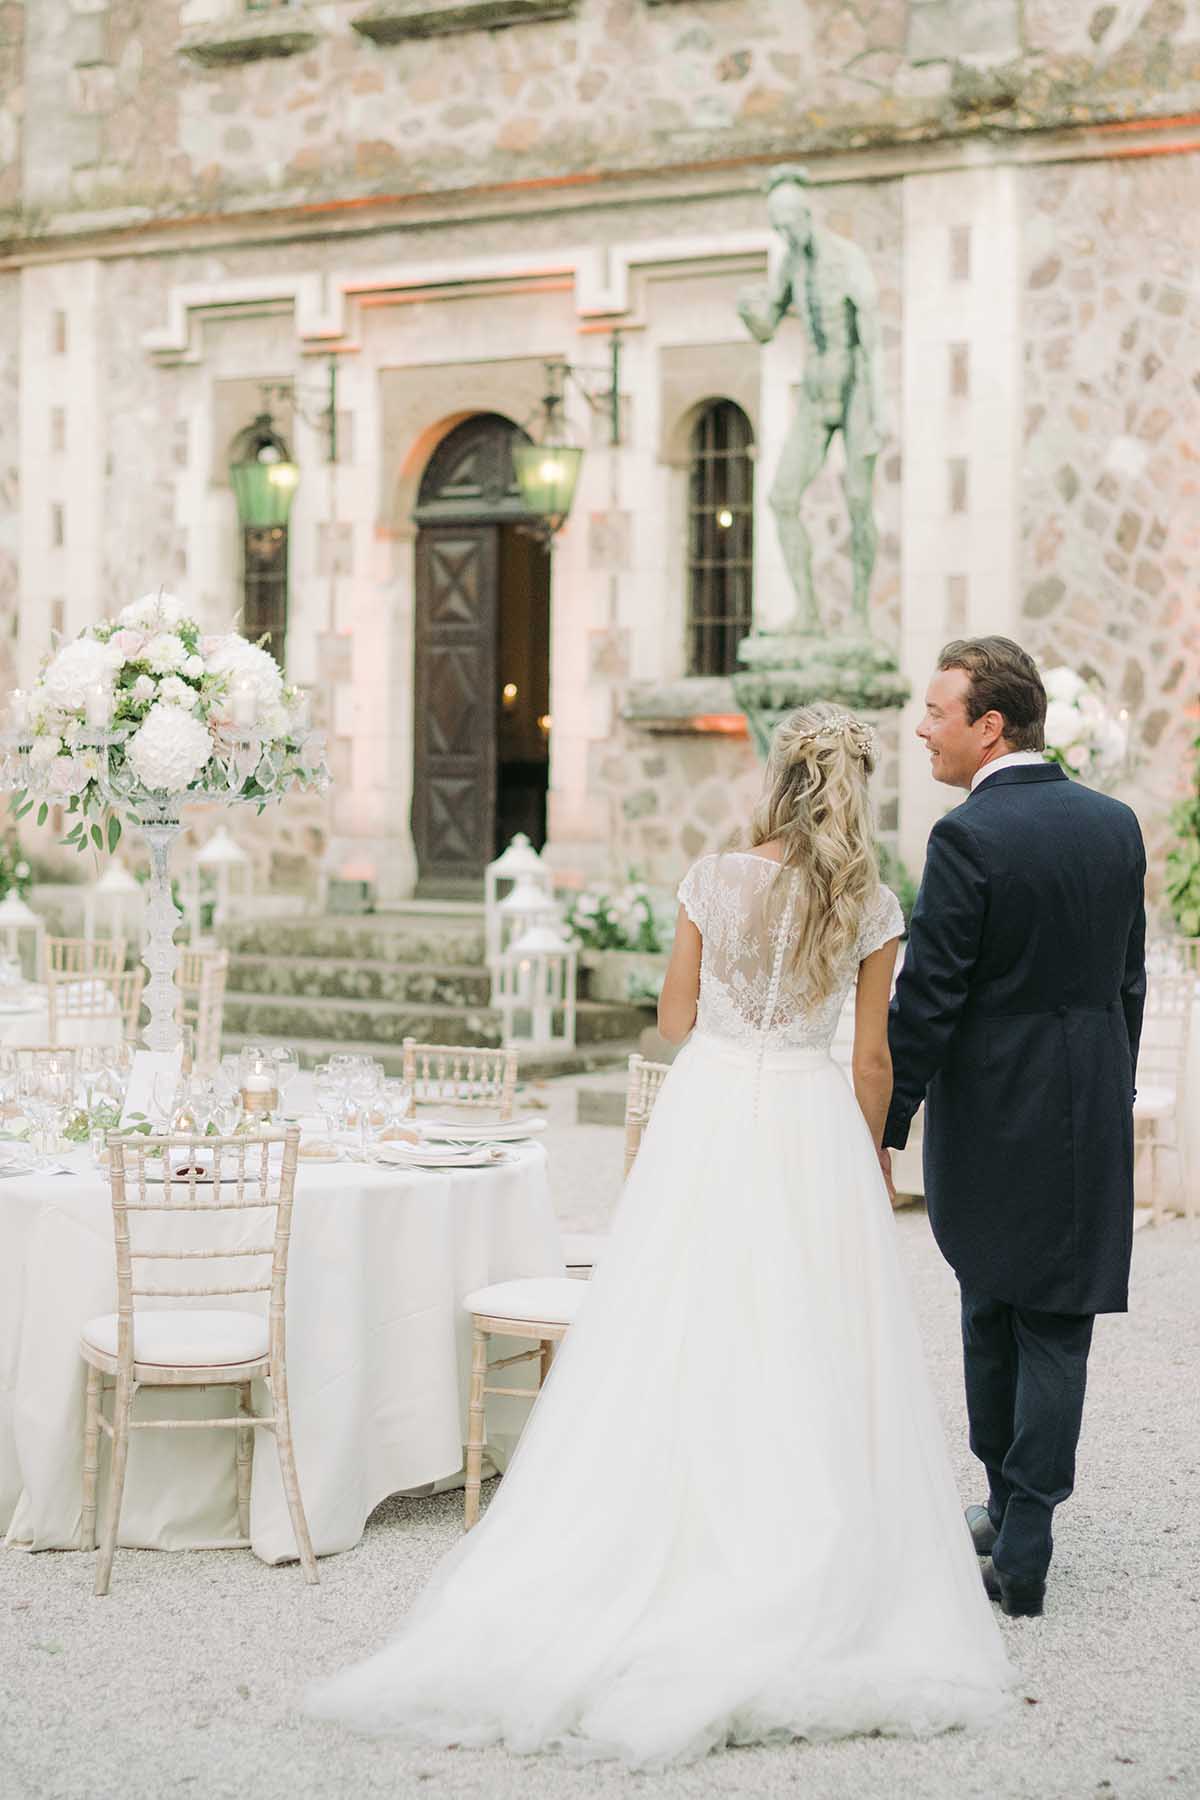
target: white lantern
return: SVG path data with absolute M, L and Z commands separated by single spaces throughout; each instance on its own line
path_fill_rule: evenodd
M 502 1012 L 505 1043 L 524 1044 L 540 1049 L 569 1048 L 575 1045 L 577 950 L 547 918 L 518 936 L 497 959 L 494 970 L 493 1004 Z
M 187 874 L 184 899 L 189 928 L 189 939 L 193 946 L 202 940 L 201 910 L 206 898 L 213 899 L 212 932 L 235 917 L 238 900 L 249 893 L 252 883 L 251 858 L 224 826 L 219 826 L 197 854 Z
M 485 924 L 486 954 L 489 964 L 493 963 L 503 947 L 503 925 L 499 909 L 502 898 L 501 888 L 508 892 L 523 884 L 540 887 L 549 901 L 553 901 L 553 872 L 534 848 L 526 833 L 517 833 L 500 857 L 487 866 L 485 873 Z
M 13 888 L 0 903 L 0 941 L 8 958 L 20 964 L 28 979 L 39 980 L 42 974 L 45 929 L 43 921 Z M 22 934 L 25 934 L 26 955 L 22 956 Z
M 499 924 L 499 938 L 496 955 L 503 955 L 516 940 L 539 924 L 556 925 L 561 913 L 558 904 L 542 885 L 526 879 L 519 879 L 495 909 Z
M 112 860 L 95 883 L 89 885 L 84 898 L 84 938 L 91 943 L 98 934 L 111 938 L 139 939 L 143 928 L 144 898 L 142 886 L 119 861 Z

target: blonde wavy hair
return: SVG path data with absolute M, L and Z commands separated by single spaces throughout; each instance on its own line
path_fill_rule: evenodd
M 779 723 L 773 736 L 762 793 L 750 820 L 750 846 L 778 842 L 781 853 L 774 902 L 781 905 L 783 871 L 800 871 L 792 930 L 791 967 L 810 1006 L 818 1005 L 833 992 L 846 960 L 856 945 L 863 919 L 879 894 L 880 882 L 867 784 L 875 765 L 874 735 L 868 726 L 836 706 L 821 702 L 798 708 Z

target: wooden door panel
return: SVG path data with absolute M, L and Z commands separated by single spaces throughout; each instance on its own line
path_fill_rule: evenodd
M 493 852 L 496 774 L 495 679 L 498 527 L 456 525 L 422 526 L 417 541 L 413 835 L 422 885 L 478 882 Z

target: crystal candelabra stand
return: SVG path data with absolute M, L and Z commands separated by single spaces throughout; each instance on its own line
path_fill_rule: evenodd
M 182 916 L 173 899 L 170 875 L 171 850 L 183 827 L 182 810 L 187 802 L 237 804 L 247 779 L 253 774 L 268 799 L 279 773 L 258 732 L 223 729 L 220 755 L 207 766 L 213 784 L 177 793 L 152 793 L 141 787 L 124 758 L 109 753 L 123 745 L 131 731 L 127 728 L 111 732 L 85 731 L 78 736 L 78 750 L 100 750 L 100 767 L 95 779 L 104 803 L 125 823 L 141 831 L 149 847 L 151 859 L 143 959 L 149 975 L 144 997 L 150 1016 L 142 1038 L 148 1049 L 171 1052 L 180 1041 L 175 973 L 180 955 L 174 937 Z M 37 772 L 31 761 L 31 739 L 26 733 L 0 733 L 0 790 L 24 792 L 49 801 L 70 798 L 39 790 Z M 253 802 L 262 804 L 265 795 L 257 795 Z

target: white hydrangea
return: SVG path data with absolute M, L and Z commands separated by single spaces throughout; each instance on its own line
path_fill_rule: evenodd
M 260 713 L 280 703 L 283 687 L 282 674 L 274 658 L 267 651 L 231 632 L 218 639 L 206 657 L 209 674 L 228 676 L 230 685 L 239 680 L 247 680 L 252 683 Z
M 1066 700 L 1052 698 L 1048 705 L 1045 723 L 1045 738 L 1048 745 L 1064 752 L 1071 746 L 1079 742 L 1086 735 L 1087 723 L 1077 707 Z
M 1066 666 L 1058 666 L 1042 674 L 1043 684 L 1049 701 L 1075 702 L 1085 690 L 1086 685 L 1082 678 L 1073 670 Z
M 150 639 L 141 653 L 141 660 L 145 661 L 153 672 L 162 675 L 170 674 L 180 669 L 188 659 L 188 653 L 182 639 L 174 633 L 159 633 Z
M 161 628 L 169 629 L 177 625 L 188 616 L 186 606 L 173 594 L 155 592 L 147 594 L 123 608 L 118 617 L 118 624 L 146 630 Z
M 176 793 L 188 789 L 210 758 L 213 745 L 208 732 L 195 716 L 179 707 L 158 702 L 154 706 L 126 746 L 127 761 L 144 787 L 155 792 Z
M 177 675 L 169 675 L 158 684 L 158 699 L 168 704 L 178 706 L 188 711 L 194 711 L 199 699 L 197 691 Z
M 46 710 L 61 712 L 72 712 L 83 709 L 87 690 L 98 683 L 106 687 L 111 684 L 114 669 L 120 662 L 120 655 L 91 637 L 80 637 L 58 651 L 47 666 L 38 683 L 39 696 Z

